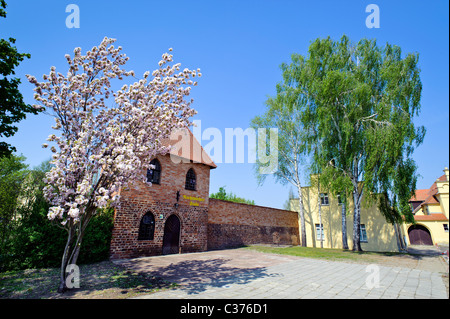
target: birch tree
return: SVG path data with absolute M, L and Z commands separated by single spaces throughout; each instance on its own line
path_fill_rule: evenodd
M 266 109 L 265 113 L 252 119 L 251 125 L 254 129 L 263 128 L 267 129 L 275 127 L 278 128 L 278 142 L 276 149 L 278 156 L 278 167 L 273 176 L 277 182 L 284 184 L 290 183 L 296 188 L 298 196 L 299 208 L 301 245 L 305 248 L 307 244 L 302 187 L 303 180 L 302 171 L 302 166 L 304 162 L 306 149 L 303 136 L 304 132 L 301 126 L 301 114 L 304 103 L 296 91 L 287 85 L 288 79 L 284 79 L 283 82 L 277 85 L 277 96 L 268 98 L 266 102 Z M 262 184 L 269 175 L 260 173 L 260 167 L 266 165 L 257 160 L 255 166 L 255 172 L 259 183 Z M 267 144 L 258 142 L 258 146 Z
M 310 45 L 307 57 L 296 54 L 292 55 L 291 71 L 294 85 L 307 100 L 305 113 L 317 126 L 317 138 L 320 142 L 320 154 L 315 159 L 323 170 L 328 167 L 333 174 L 338 174 L 343 185 L 351 185 L 351 195 L 354 206 L 353 217 L 353 250 L 361 252 L 360 237 L 360 215 L 363 196 L 369 201 L 378 199 L 374 194 L 384 193 L 392 204 L 395 197 L 400 204 L 398 212 L 408 221 L 411 213 L 406 204 L 415 188 L 416 168 L 412 155 L 415 148 L 422 143 L 425 133 L 425 127 L 415 127 L 413 118 L 419 115 L 422 85 L 420 80 L 417 53 L 403 55 L 399 46 L 387 44 L 383 47 L 379 47 L 375 40 L 362 39 L 356 44 L 351 43 L 345 35 L 338 41 L 334 41 L 329 38 L 316 40 Z

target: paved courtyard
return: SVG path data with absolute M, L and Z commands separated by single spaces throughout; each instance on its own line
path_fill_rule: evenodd
M 245 249 L 232 249 L 197 253 L 148 257 L 114 261 L 115 262 L 142 272 L 148 272 L 180 285 L 175 289 L 158 292 L 141 297 L 150 299 L 171 298 L 205 298 L 209 299 L 222 298 L 250 299 L 257 298 L 304 299 L 323 298 L 371 298 L 375 299 L 418 298 L 448 298 L 448 290 L 442 278 L 443 272 L 448 271 L 448 265 L 439 257 L 427 257 L 425 264 L 418 262 L 412 267 L 403 267 L 392 264 L 362 264 L 351 262 L 341 262 L 262 253 Z

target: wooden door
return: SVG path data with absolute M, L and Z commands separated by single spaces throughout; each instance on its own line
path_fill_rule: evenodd
M 411 245 L 433 245 L 431 237 L 431 235 L 428 230 L 424 226 L 418 225 L 413 225 L 408 229 L 408 233 Z
M 163 243 L 163 249 L 162 254 L 175 254 L 179 253 L 180 231 L 180 222 L 179 218 L 175 215 L 170 215 L 165 224 L 164 230 Z

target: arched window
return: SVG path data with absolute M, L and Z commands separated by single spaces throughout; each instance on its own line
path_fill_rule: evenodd
M 151 212 L 147 212 L 142 218 L 140 222 L 138 238 L 138 240 L 153 240 L 154 236 L 155 222 L 154 216 Z
M 161 166 L 159 161 L 155 158 L 149 163 L 152 165 L 154 165 L 154 169 L 148 169 L 147 172 L 147 181 L 152 183 L 153 184 L 160 184 L 161 170 Z
M 192 190 L 196 190 L 196 175 L 193 169 L 191 168 L 187 171 L 186 178 L 185 189 Z

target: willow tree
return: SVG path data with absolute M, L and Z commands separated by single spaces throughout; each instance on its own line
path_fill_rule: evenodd
M 417 54 L 410 53 L 403 56 L 400 47 L 388 44 L 383 47 L 378 46 L 375 40 L 362 39 L 355 45 L 344 35 L 338 42 L 328 38 L 318 39 L 311 43 L 306 57 L 293 53 L 291 65 L 287 66 L 291 80 L 289 84 L 306 102 L 301 118 L 303 122 L 298 125 L 299 129 L 312 126 L 316 128 L 315 143 L 320 142 L 320 152 L 312 158 L 322 168 L 323 174 L 332 174 L 341 181 L 333 186 L 337 190 L 341 187 L 343 192 L 349 189 L 354 206 L 353 217 L 353 250 L 361 251 L 360 238 L 360 216 L 363 194 L 369 203 L 380 199 L 373 194 L 384 194 L 380 207 L 385 207 L 382 211 L 389 223 L 412 219 L 407 202 L 415 190 L 416 178 L 416 166 L 412 157 L 414 149 L 422 143 L 426 128 L 414 126 L 413 118 L 419 115 L 422 85 L 420 80 Z

